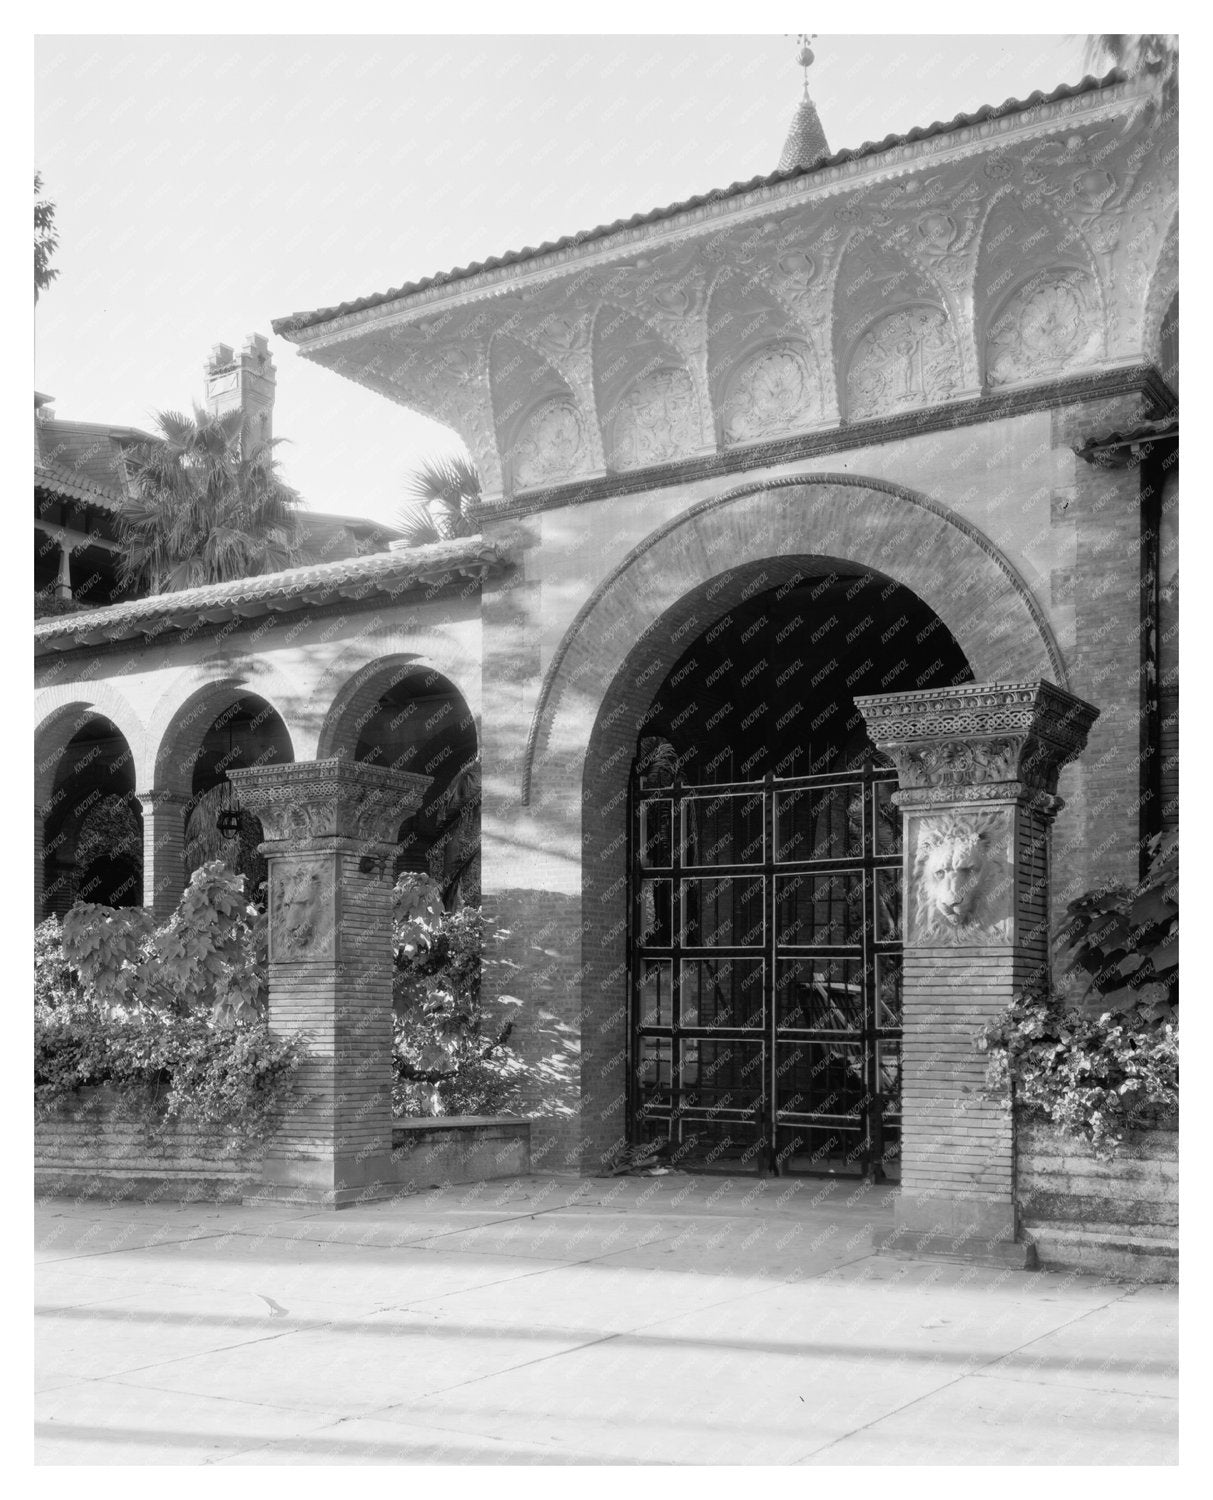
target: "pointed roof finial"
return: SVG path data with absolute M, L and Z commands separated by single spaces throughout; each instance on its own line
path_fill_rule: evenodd
M 797 36 L 798 48 L 797 60 L 804 73 L 803 95 L 795 114 L 779 162 L 778 171 L 804 170 L 813 168 L 831 154 L 815 107 L 809 95 L 808 70 L 816 58 L 811 45 L 817 34 L 802 34 Z
M 804 72 L 803 97 L 808 98 L 808 70 L 816 58 L 810 43 L 816 39 L 816 34 L 799 34 L 797 39 L 800 46 L 798 61 Z

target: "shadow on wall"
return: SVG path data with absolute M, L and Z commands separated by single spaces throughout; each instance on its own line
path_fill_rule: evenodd
M 532 1163 L 538 1171 L 567 1170 L 576 1166 L 578 1113 L 581 1090 L 580 993 L 575 973 L 579 956 L 578 898 L 544 891 L 517 889 L 492 893 L 485 901 L 486 932 L 500 935 L 486 946 L 481 992 L 487 1015 L 495 1022 L 509 1019 L 514 1022 L 510 1041 L 525 1067 L 510 1111 L 532 1119 Z M 506 996 L 522 1003 L 516 1006 L 506 1003 Z

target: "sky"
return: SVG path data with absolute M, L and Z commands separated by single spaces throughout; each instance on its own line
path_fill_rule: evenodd
M 56 210 L 58 278 L 37 304 L 35 388 L 51 395 L 60 418 L 152 428 L 157 410 L 187 410 L 203 396 L 202 367 L 211 346 L 270 331 L 271 318 L 335 304 L 773 171 L 802 88 L 795 37 L 767 36 L 49 36 L 35 43 L 35 160 Z M 1084 37 L 1058 36 L 820 36 L 809 82 L 831 149 L 848 147 L 1082 77 Z M 423 458 L 460 447 L 450 431 L 301 358 L 292 344 L 270 336 L 278 373 L 274 426 L 284 475 L 312 509 L 393 521 L 408 474 Z

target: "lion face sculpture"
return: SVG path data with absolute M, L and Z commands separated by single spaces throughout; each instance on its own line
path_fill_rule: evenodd
M 948 814 L 937 824 L 920 828 L 914 868 L 916 899 L 914 938 L 917 942 L 978 943 L 987 940 L 1005 940 L 1009 932 L 1009 887 L 1006 878 L 1006 822 L 998 813 Z

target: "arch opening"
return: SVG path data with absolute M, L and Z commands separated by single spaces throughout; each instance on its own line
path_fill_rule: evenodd
M 43 810 L 43 914 L 61 917 L 77 900 L 116 907 L 139 905 L 143 897 L 143 838 L 141 809 L 135 795 L 134 759 L 127 738 L 107 716 L 89 712 L 59 750 L 48 801 Z
M 242 808 L 227 774 L 232 769 L 294 761 L 290 736 L 278 711 L 259 695 L 230 690 L 229 700 L 215 712 L 212 703 L 189 735 L 189 745 L 182 745 L 177 770 L 185 797 L 183 863 L 186 880 L 204 863 L 220 859 L 235 873 L 244 875 L 247 898 L 264 910 L 268 867 L 258 847 L 264 836 L 259 818 Z M 237 814 L 234 835 L 225 836 L 219 827 L 219 815 L 227 810 Z
M 408 872 L 427 876 L 439 884 L 447 909 L 480 901 L 480 771 L 476 721 L 462 693 L 447 676 L 420 663 L 386 668 L 382 678 L 370 678 L 346 708 L 347 726 L 335 737 L 351 748 L 354 759 L 432 778 L 420 808 L 400 825 L 395 876 Z
M 973 680 L 971 662 L 939 615 L 905 584 L 853 561 L 800 555 L 751 563 L 702 584 L 672 607 L 616 674 L 598 713 L 584 771 L 583 912 L 610 901 L 606 937 L 583 947 L 583 1117 L 613 1116 L 622 1139 L 582 1142 L 589 1160 L 627 1144 L 691 1167 L 767 1168 L 779 1172 L 897 1176 L 900 1142 L 901 819 L 891 799 L 897 776 L 872 748 L 854 700 L 862 693 L 914 690 Z M 627 1056 L 627 1085 L 604 1085 L 599 1052 Z

